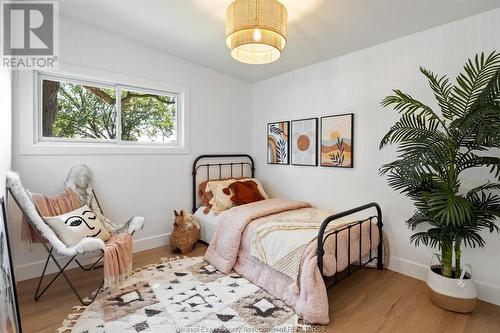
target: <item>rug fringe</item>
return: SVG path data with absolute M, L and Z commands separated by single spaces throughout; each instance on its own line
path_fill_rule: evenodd
M 80 305 L 76 306 L 73 306 L 73 310 L 76 314 L 76 312 L 81 310 L 85 310 L 88 306 Z
M 77 321 L 75 318 L 75 320 L 65 319 L 62 324 L 64 326 L 62 326 L 55 331 L 58 333 L 71 332 L 73 327 Z
M 187 256 L 177 256 L 175 257 L 164 257 L 160 259 L 162 263 L 170 262 L 179 260 L 184 259 L 191 258 Z
M 62 326 L 55 331 L 59 333 L 71 332 L 73 327 L 88 306 L 73 306 L 73 313 L 68 314 L 66 319 L 63 320 L 62 325 Z

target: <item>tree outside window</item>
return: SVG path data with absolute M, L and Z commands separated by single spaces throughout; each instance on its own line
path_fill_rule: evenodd
M 176 97 L 169 95 L 154 94 L 137 90 L 120 89 L 120 97 L 117 101 L 117 86 L 104 87 L 43 79 L 42 85 L 42 137 L 80 139 L 111 140 L 133 142 L 153 142 L 166 143 L 175 142 L 177 137 L 176 118 Z M 121 130 L 121 137 L 117 140 L 117 127 Z M 118 119 L 118 106 L 120 106 L 120 116 Z

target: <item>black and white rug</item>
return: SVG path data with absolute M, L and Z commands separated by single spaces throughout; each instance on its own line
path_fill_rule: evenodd
M 149 265 L 139 270 L 126 280 L 121 287 L 101 292 L 96 301 L 88 307 L 75 306 L 75 313 L 69 315 L 58 332 L 92 333 L 101 332 L 211 332 L 215 333 L 238 332 L 293 332 L 299 330 L 308 330 L 308 326 L 299 324 L 299 318 L 291 308 L 236 273 L 222 274 L 200 257 L 172 260 L 164 260 L 162 264 Z

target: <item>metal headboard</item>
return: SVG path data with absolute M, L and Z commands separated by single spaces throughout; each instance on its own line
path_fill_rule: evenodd
M 225 178 L 240 177 L 249 177 L 254 178 L 255 168 L 253 158 L 247 154 L 205 154 L 197 157 L 194 161 L 192 167 L 192 212 L 194 213 L 198 207 L 197 204 L 197 189 L 199 174 L 204 174 L 204 180 L 209 180 Z M 250 170 L 250 175 L 245 175 L 245 171 L 247 171 Z M 227 173 L 223 173 L 224 170 Z

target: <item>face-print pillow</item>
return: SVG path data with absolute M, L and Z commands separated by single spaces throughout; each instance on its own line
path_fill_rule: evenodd
M 105 229 L 102 223 L 96 215 L 91 210 L 86 204 L 85 206 L 64 214 L 52 217 L 44 217 L 45 222 L 51 227 L 59 238 L 65 245 L 70 246 L 76 245 L 80 240 L 86 237 L 96 237 L 106 241 L 111 237 L 110 233 Z

